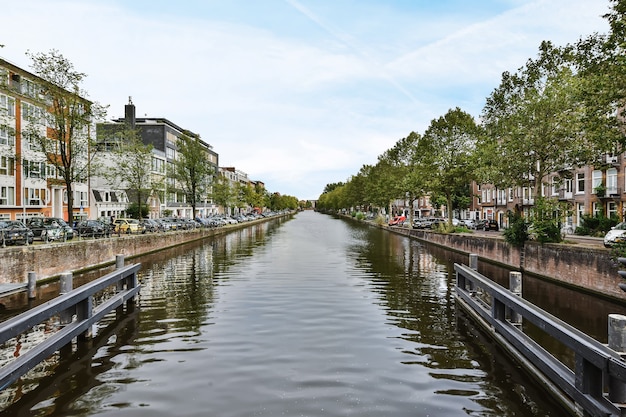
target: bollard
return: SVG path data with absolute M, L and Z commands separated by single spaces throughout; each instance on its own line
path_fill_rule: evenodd
M 71 272 L 66 272 L 61 274 L 60 279 L 60 296 L 70 292 L 73 287 L 73 276 Z M 71 308 L 64 311 L 60 312 L 59 317 L 62 325 L 71 323 L 73 318 L 73 311 Z
M 36 283 L 37 279 L 36 276 L 36 272 L 32 271 L 28 271 L 28 298 L 31 299 L 35 299 L 36 297 Z
M 469 257 L 469 266 L 472 270 L 477 271 L 478 269 L 478 255 L 476 254 L 470 254 Z
M 511 271 L 509 274 L 509 290 L 515 295 L 521 297 L 522 295 L 522 276 L 521 272 L 517 272 Z M 517 326 L 521 326 L 522 322 L 522 316 L 518 313 L 512 310 L 510 312 L 510 321 L 513 325 Z
M 620 354 L 623 359 L 626 354 L 626 316 L 618 314 L 609 314 L 608 319 L 608 347 Z M 626 384 L 614 378 L 609 378 L 609 399 L 613 402 L 622 404 L 626 402 Z
M 120 269 L 120 268 L 124 267 L 125 259 L 125 255 L 121 254 L 117 254 L 119 255 L 116 255 L 116 269 Z

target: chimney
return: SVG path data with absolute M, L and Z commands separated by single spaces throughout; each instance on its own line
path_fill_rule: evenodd
M 136 124 L 135 107 L 133 103 L 132 102 L 132 97 L 129 96 L 129 102 L 125 107 L 125 122 L 133 129 L 135 129 Z

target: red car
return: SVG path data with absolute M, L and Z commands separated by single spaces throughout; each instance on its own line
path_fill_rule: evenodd
M 406 220 L 406 216 L 400 215 L 402 216 L 395 216 L 389 221 L 388 225 L 391 226 L 399 226 L 403 224 Z

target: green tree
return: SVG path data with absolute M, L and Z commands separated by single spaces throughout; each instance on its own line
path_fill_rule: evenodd
M 96 121 L 103 120 L 106 114 L 106 107 L 86 99 L 87 93 L 80 87 L 86 75 L 75 70 L 73 64 L 56 49 L 46 53 L 26 53 L 31 58 L 33 71 L 44 83 L 38 87 L 36 95 L 40 101 L 39 106 L 29 106 L 22 103 L 26 124 L 22 130 L 23 137 L 45 156 L 46 162 L 54 167 L 66 189 L 67 197 L 67 219 L 73 221 L 74 193 L 74 183 L 85 182 L 91 174 L 91 165 L 96 150 L 91 128 Z
M 118 187 L 126 189 L 128 194 L 134 199 L 137 207 L 137 212 L 142 215 L 148 211 L 144 209 L 146 199 L 152 191 L 158 188 L 162 184 L 152 175 L 152 145 L 143 143 L 141 138 L 140 131 L 125 124 L 123 129 L 115 133 L 110 157 L 114 158 L 112 164 L 103 164 L 104 168 L 103 176 Z
M 595 34 L 579 41 L 576 46 L 576 57 L 581 80 L 580 99 L 585 103 L 584 120 L 586 137 L 603 145 L 605 151 L 619 153 L 624 151 L 626 137 L 624 133 L 624 122 L 626 115 L 626 2 L 622 0 L 610 0 L 612 11 L 604 16 L 608 20 L 611 29 L 608 35 Z
M 475 122 L 472 116 L 457 107 L 448 111 L 444 116 L 432 121 L 422 138 L 421 151 L 426 155 L 423 169 L 429 172 L 427 186 L 429 191 L 435 196 L 440 195 L 445 197 L 448 217 L 448 226 L 452 226 L 453 207 L 455 199 L 473 178 L 473 170 L 471 165 L 472 155 L 475 150 L 476 144 L 481 132 L 480 128 Z
M 192 215 L 195 219 L 197 203 L 207 197 L 212 178 L 215 174 L 215 170 L 209 162 L 207 146 L 200 140 L 199 136 L 193 136 L 189 133 L 184 133 L 177 142 L 177 157 L 174 163 L 174 171 L 172 175 L 178 185 L 192 208 Z
M 235 196 L 231 188 L 230 183 L 227 178 L 221 175 L 217 175 L 219 176 L 214 177 L 211 185 L 211 191 L 210 195 L 214 203 L 225 208 L 225 210 L 233 205 Z
M 505 72 L 500 85 L 488 96 L 482 117 L 486 131 L 480 145 L 483 167 L 488 166 L 489 178 L 496 185 L 533 187 L 537 197 L 542 196 L 544 178 L 548 173 L 567 171 L 586 164 L 597 159 L 601 146 L 596 142 L 584 137 L 583 111 L 584 107 L 579 98 L 580 79 L 576 76 L 572 62 L 572 47 L 556 48 L 549 42 L 542 42 L 538 57 L 527 61 L 526 65 L 513 74 Z

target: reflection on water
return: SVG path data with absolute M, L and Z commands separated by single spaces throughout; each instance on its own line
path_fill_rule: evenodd
M 0 416 L 89 416 L 93 415 L 116 416 L 347 416 L 563 416 L 563 411 L 547 400 L 503 353 L 454 306 L 452 262 L 465 262 L 452 254 L 381 230 L 307 211 L 289 220 L 278 220 L 141 258 L 141 293 L 136 310 L 125 318 L 106 317 L 92 342 L 60 355 L 53 372 L 27 376 L 20 382 L 39 385 L 25 393 L 13 388 L 3 393 L 9 404 Z

